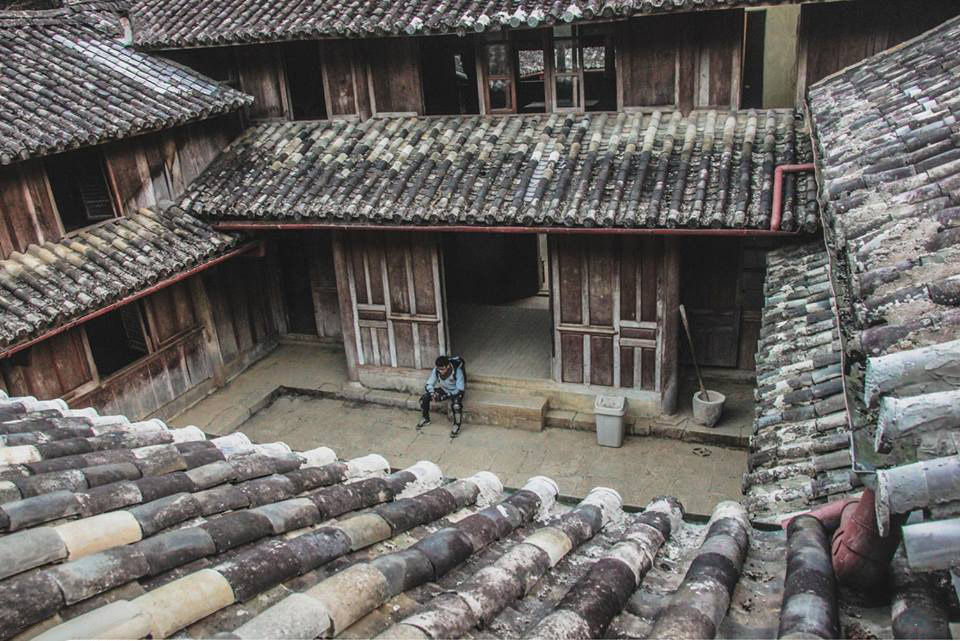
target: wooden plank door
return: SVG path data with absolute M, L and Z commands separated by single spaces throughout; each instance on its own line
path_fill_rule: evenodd
M 653 238 L 598 236 L 550 237 L 551 290 L 553 301 L 555 350 L 554 377 L 559 382 L 642 389 L 660 392 L 663 312 L 661 300 L 663 253 L 661 240 Z
M 353 232 L 345 236 L 346 269 L 353 315 L 358 365 L 363 366 L 395 367 L 425 369 L 431 368 L 437 356 L 446 352 L 448 342 L 443 310 L 438 237 L 432 234 L 403 232 L 399 233 Z

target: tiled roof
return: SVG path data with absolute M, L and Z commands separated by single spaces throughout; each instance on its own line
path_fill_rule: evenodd
M 238 244 L 235 236 L 213 230 L 209 225 L 174 207 L 158 213 L 144 209 L 135 214 L 114 219 L 69 235 L 56 242 L 30 245 L 25 252 L 15 252 L 0 263 L 0 347 L 9 348 L 149 287 L 167 278 L 222 255 Z
M 230 145 L 190 187 L 182 203 L 185 210 L 220 219 L 322 220 L 331 222 L 573 226 L 770 228 L 774 166 L 808 160 L 809 139 L 792 110 L 762 112 L 696 112 L 685 118 L 676 112 L 565 115 L 405 117 L 264 124 L 250 129 Z M 781 229 L 814 231 L 818 223 L 812 174 L 787 174 Z
M 159 420 L 133 424 L 120 416 L 102 417 L 92 410 L 69 410 L 62 402 L 0 396 L 0 553 L 0 638 L 20 634 L 43 641 L 76 638 L 314 638 L 318 637 L 465 638 L 773 638 L 777 632 L 803 632 L 787 617 L 781 619 L 781 602 L 823 597 L 837 610 L 828 575 L 811 588 L 794 589 L 808 574 L 787 575 L 787 548 L 804 544 L 797 533 L 754 529 L 739 503 L 720 502 L 708 523 L 685 517 L 676 499 L 654 498 L 641 514 L 623 512 L 617 492 L 597 487 L 578 503 L 557 501 L 558 487 L 546 477 L 534 477 L 518 490 L 504 491 L 496 477 L 485 471 L 460 480 L 443 479 L 441 470 L 427 461 L 390 473 L 387 461 L 375 454 L 340 462 L 328 447 L 295 453 L 282 443 L 256 446 L 240 433 L 209 440 L 196 428 L 171 429 Z M 840 624 L 883 638 L 889 637 L 889 613 L 849 606 L 842 610 Z M 801 562 L 827 554 L 823 545 L 798 557 Z
M 42 11 L 0 12 L 0 163 L 7 164 L 31 157 L 130 136 L 235 110 L 251 102 L 252 98 L 201 76 L 187 68 L 132 49 L 93 26 L 93 21 L 68 9 Z
M 438 0 L 411 0 L 386 2 L 382 0 L 354 0 L 347 2 L 320 0 L 309 2 L 264 2 L 257 0 L 219 0 L 203 2 L 196 0 L 174 0 L 162 2 L 137 0 L 131 9 L 137 44 L 160 48 L 203 46 L 327 37 L 361 37 L 492 31 L 508 27 L 532 27 L 600 19 L 605 20 L 650 14 L 784 4 L 800 0 L 616 0 L 600 2 L 593 0 L 568 0 L 564 2 L 541 0 L 509 0 L 449 2 Z
M 960 391 L 960 178 L 960 18 L 956 18 L 914 39 L 817 83 L 809 90 L 808 103 L 814 126 L 823 185 L 821 197 L 828 243 L 834 255 L 839 311 L 849 370 L 847 380 L 855 409 L 854 463 L 859 469 L 890 468 L 877 472 L 877 512 L 881 533 L 897 525 L 895 516 L 926 507 L 934 518 L 954 514 L 960 497 L 955 440 Z M 956 555 L 941 553 L 942 563 L 956 563 Z M 908 559 L 914 563 L 908 538 Z
M 859 486 L 860 482 L 851 469 L 850 442 L 841 375 L 841 350 L 830 280 L 828 256 L 821 241 L 781 248 L 768 252 L 764 307 L 757 356 L 757 414 L 744 483 L 745 504 L 755 517 L 777 520 L 784 515 L 833 500 Z

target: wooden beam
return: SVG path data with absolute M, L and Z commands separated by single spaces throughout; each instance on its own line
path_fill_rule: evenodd
M 341 231 L 334 231 L 332 238 L 332 242 L 335 272 L 341 319 L 341 326 L 349 381 L 359 381 L 358 366 L 357 334 L 355 324 L 355 314 L 352 295 L 348 277 L 347 253 L 349 249 L 346 244 L 346 234 Z

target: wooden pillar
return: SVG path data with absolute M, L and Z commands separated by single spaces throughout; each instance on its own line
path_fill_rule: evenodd
M 358 360 L 356 320 L 348 276 L 347 262 L 349 259 L 345 233 L 341 231 L 333 231 L 332 242 L 337 291 L 341 318 L 341 326 L 349 381 L 358 381 Z
M 663 276 L 661 287 L 662 305 L 661 340 L 661 366 L 660 370 L 661 410 L 664 414 L 674 414 L 677 410 L 678 378 L 678 341 L 680 254 L 677 239 L 668 237 L 664 239 Z
M 214 384 L 218 387 L 222 387 L 226 383 L 225 366 L 217 330 L 210 301 L 204 284 L 201 275 L 197 274 L 187 280 L 195 311 L 203 327 L 204 347 L 211 367 Z

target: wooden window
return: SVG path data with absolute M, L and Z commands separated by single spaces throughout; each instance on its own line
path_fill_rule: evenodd
M 316 41 L 286 43 L 283 50 L 283 59 L 292 120 L 318 120 L 327 118 L 323 85 L 323 78 L 320 51 L 320 43 Z
M 105 175 L 103 157 L 99 149 L 87 149 L 53 156 L 45 159 L 46 167 L 58 213 L 65 231 L 72 231 L 116 216 L 113 196 Z
M 501 40 L 488 42 L 484 45 L 485 79 L 485 88 L 489 113 L 516 113 L 516 96 L 510 43 L 505 34 L 500 33 Z
M 547 31 L 537 31 L 535 32 L 519 32 L 514 34 L 515 68 L 517 72 L 517 113 L 543 113 L 547 111 L 546 81 L 548 76 L 546 56 L 547 44 Z
M 87 322 L 84 326 L 87 334 L 94 363 L 101 378 L 106 377 L 130 365 L 153 351 L 151 342 L 145 329 L 141 307 L 139 301 L 102 315 Z
M 617 107 L 617 88 L 613 31 L 608 25 L 589 28 L 566 26 L 554 27 L 553 34 L 553 98 L 555 111 L 614 111 Z
M 554 28 L 554 74 L 555 110 L 559 111 L 572 110 L 583 110 L 583 77 L 582 52 L 575 36 L 574 27 L 566 25 Z

